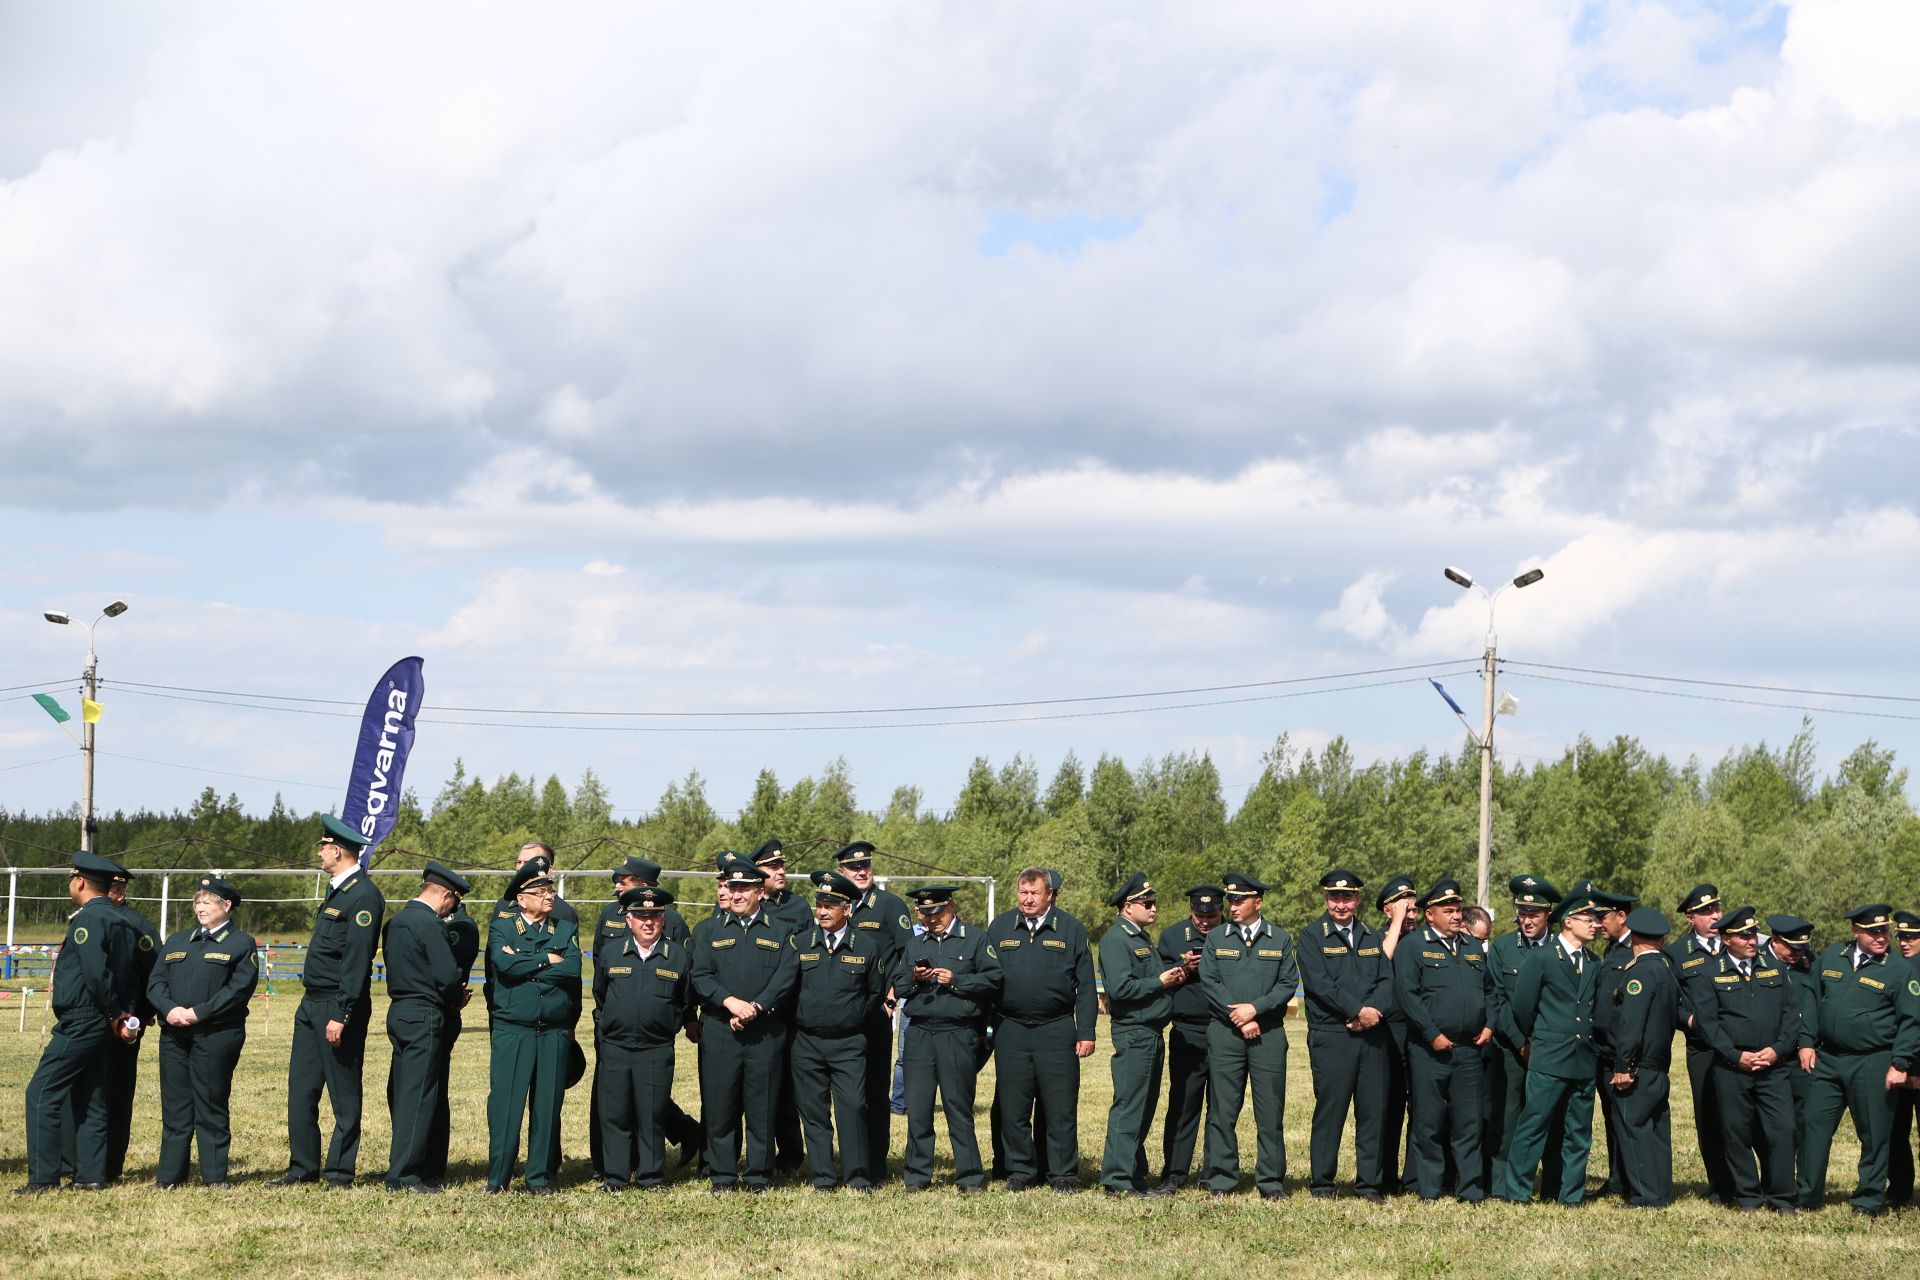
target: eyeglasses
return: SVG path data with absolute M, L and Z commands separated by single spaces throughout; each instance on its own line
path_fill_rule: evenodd
M 520 896 L 551 897 L 556 896 L 556 891 L 552 886 L 523 888 L 520 892 Z

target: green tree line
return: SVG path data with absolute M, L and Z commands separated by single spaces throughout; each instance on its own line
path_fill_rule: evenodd
M 565 869 L 605 869 L 642 850 L 672 870 L 711 866 L 713 854 L 781 836 L 797 873 L 824 865 L 834 848 L 857 837 L 877 844 L 882 875 L 995 877 L 1004 910 L 1020 867 L 1040 864 L 1063 872 L 1062 904 L 1098 934 L 1113 918 L 1104 898 L 1133 871 L 1146 871 L 1174 915 L 1186 887 L 1240 869 L 1274 885 L 1268 914 L 1294 928 L 1318 914 L 1317 876 L 1337 862 L 1374 884 L 1401 872 L 1424 884 L 1450 873 L 1471 888 L 1477 850 L 1479 759 L 1475 749 L 1357 764 L 1344 739 L 1307 751 L 1280 737 L 1236 808 L 1229 808 L 1217 767 L 1206 754 L 1176 753 L 1131 764 L 1104 754 L 1089 765 L 1070 752 L 1046 781 L 1032 759 L 974 760 L 949 810 L 936 810 L 917 786 L 898 786 L 879 808 L 861 806 L 843 760 L 787 784 L 763 769 L 743 810 L 729 820 L 715 810 L 699 772 L 672 781 L 645 814 L 616 818 L 607 786 L 590 770 L 570 792 L 557 777 L 471 778 L 461 764 L 427 805 L 409 790 L 381 856 L 398 868 L 432 857 L 462 868 L 507 868 L 524 841 L 546 840 Z M 1708 768 L 1695 759 L 1676 765 L 1627 736 L 1599 744 L 1582 737 L 1554 760 L 1495 770 L 1493 826 L 1496 915 L 1506 877 L 1526 870 L 1566 887 L 1583 876 L 1670 912 L 1685 889 L 1704 879 L 1718 884 L 1726 901 L 1803 914 L 1835 938 L 1847 909 L 1873 899 L 1909 906 L 1920 898 L 1920 827 L 1892 752 L 1869 740 L 1853 750 L 1828 777 L 1816 776 L 1813 729 L 1806 723 L 1785 747 L 1742 746 Z M 290 810 L 281 798 L 261 817 L 208 787 L 186 812 L 102 815 L 99 847 L 137 867 L 310 867 L 318 814 Z M 55 866 L 78 842 L 78 813 L 0 813 L 0 854 L 10 866 Z M 310 921 L 311 907 L 288 906 L 259 919 L 260 927 L 294 931 Z M 261 877 L 249 896 L 288 896 Z M 601 887 L 574 883 L 570 896 L 599 896 Z M 965 909 L 978 916 L 985 897 L 970 890 Z M 706 899 L 682 882 L 682 898 Z

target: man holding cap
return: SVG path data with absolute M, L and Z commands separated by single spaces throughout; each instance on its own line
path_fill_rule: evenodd
M 1483 1164 L 1489 1175 L 1488 1187 L 1495 1191 L 1505 1185 L 1508 1151 L 1523 1108 L 1526 1066 L 1517 1045 L 1509 1045 L 1497 1037 L 1486 1060 L 1484 1123 L 1482 1140 Z M 1548 915 L 1563 896 L 1549 881 L 1529 873 L 1510 878 L 1509 891 L 1517 928 L 1493 940 L 1488 956 L 1504 1000 L 1511 1002 L 1526 957 L 1550 944 Z M 1559 1142 L 1550 1141 L 1544 1157 L 1547 1184 L 1558 1186 L 1560 1170 Z
M 1157 945 L 1162 965 L 1182 965 L 1186 977 L 1172 989 L 1172 1008 L 1166 1055 L 1168 1078 L 1167 1111 L 1164 1128 L 1160 1191 L 1178 1191 L 1189 1175 L 1207 1100 L 1207 1029 L 1212 1017 L 1199 981 L 1199 964 L 1207 934 L 1222 922 L 1225 890 L 1209 882 L 1188 889 L 1189 917 L 1163 930 Z
M 1696 1021 L 1715 1053 L 1713 1084 L 1717 1097 L 1721 1148 L 1726 1154 L 1736 1207 L 1749 1213 L 1762 1207 L 1788 1215 L 1795 1211 L 1792 1097 L 1787 1073 L 1798 1068 L 1798 1043 L 1801 1029 L 1798 1000 L 1786 975 L 1769 955 L 1760 954 L 1758 913 L 1747 905 L 1724 915 L 1715 923 L 1724 945 L 1694 1003 Z
M 349 1187 L 355 1175 L 362 1105 L 362 1066 L 371 1013 L 370 986 L 373 957 L 380 935 L 386 902 L 358 862 L 367 837 L 331 815 L 324 815 L 316 857 L 330 884 L 317 912 L 301 976 L 305 990 L 294 1018 L 288 1080 L 289 1167 L 270 1187 L 312 1183 L 324 1176 L 330 1186 Z M 335 1123 L 323 1165 L 318 1115 L 323 1090 L 330 1100 Z
M 558 1171 L 559 1125 L 573 1050 L 572 1028 L 578 1015 L 581 967 L 577 923 L 555 917 L 557 892 L 546 857 L 535 856 L 519 865 L 507 889 L 517 908 L 508 919 L 496 912 L 490 928 L 487 951 L 495 985 L 490 1061 L 488 1194 L 502 1194 L 513 1176 L 523 1114 L 528 1122 L 524 1183 L 535 1196 L 553 1195 L 552 1180 Z
M 790 935 L 785 926 L 769 918 L 761 905 L 766 873 L 737 852 L 725 858 L 719 875 L 727 916 L 704 934 L 692 960 L 692 987 L 702 1013 L 701 1081 L 708 1160 L 714 1193 L 731 1192 L 744 1183 L 749 1192 L 764 1192 L 773 1174 L 776 1111 L 784 1068 L 786 1025 L 781 1012 L 791 998 L 795 980 L 794 952 L 785 945 Z M 742 1170 L 739 1154 L 744 1119 L 746 1164 Z
M 427 1176 L 434 1121 L 449 1085 L 442 1071 L 443 1043 L 470 993 L 444 921 L 470 889 L 469 881 L 436 860 L 427 860 L 419 892 L 386 921 L 382 946 L 390 1001 L 386 1021 L 391 1054 L 387 1093 L 391 1124 L 391 1147 L 385 1182 L 388 1190 L 432 1194 L 443 1189 Z
M 1424 1201 L 1440 1198 L 1450 1150 L 1457 1179 L 1455 1194 L 1462 1202 L 1477 1203 L 1485 1198 L 1482 1152 L 1482 1048 L 1493 1036 L 1496 1023 L 1512 1026 L 1483 951 L 1460 935 L 1463 897 L 1457 880 L 1442 877 L 1417 902 L 1426 924 L 1402 940 L 1394 953 L 1395 999 L 1410 1023 L 1408 1085 L 1416 1192 Z
M 28 1180 L 15 1195 L 56 1190 L 61 1172 L 63 1122 L 71 1122 L 75 1133 L 74 1188 L 95 1190 L 106 1186 L 109 1155 L 109 1051 L 114 1044 L 130 1044 L 138 1034 L 131 1011 L 141 993 L 134 992 L 136 934 L 106 895 L 118 867 L 112 860 L 84 851 L 74 855 L 68 885 L 69 899 L 77 906 L 56 957 L 52 975 L 52 1008 L 56 1021 L 24 1096 Z
M 1291 935 L 1262 918 L 1265 883 L 1235 871 L 1222 877 L 1230 922 L 1208 935 L 1199 974 L 1212 1014 L 1208 1045 L 1209 1076 L 1205 1182 L 1211 1198 L 1222 1199 L 1237 1189 L 1240 1170 L 1237 1123 L 1246 1095 L 1251 1091 L 1257 1139 L 1255 1185 L 1264 1200 L 1278 1200 L 1287 1196 L 1284 1115 L 1288 1042 L 1283 1023 L 1299 983 L 1299 968 Z
M 1167 963 L 1149 932 L 1157 917 L 1157 894 L 1144 873 L 1136 873 L 1107 900 L 1120 914 L 1099 944 L 1099 965 L 1110 1018 L 1112 1103 L 1108 1118 L 1100 1178 L 1108 1196 L 1138 1196 L 1147 1194 L 1148 1168 L 1145 1145 L 1158 1095 L 1164 1055 L 1162 1032 L 1172 1016 L 1173 993 L 1188 983 L 1188 970 L 1183 960 Z
M 1315 1100 L 1310 1142 L 1311 1194 L 1318 1198 L 1332 1198 L 1347 1111 L 1353 1109 L 1355 1125 L 1356 1196 L 1377 1203 L 1384 1200 L 1385 1176 L 1380 1162 L 1391 1038 L 1385 1024 L 1385 1011 L 1391 1007 L 1392 970 L 1379 933 L 1356 918 L 1363 884 L 1357 873 L 1337 866 L 1319 879 L 1327 911 L 1307 928 L 1298 960 L 1304 990 L 1307 1037 Z
M 258 977 L 255 939 L 231 924 L 231 911 L 242 900 L 238 889 L 225 879 L 209 875 L 199 879 L 191 904 L 197 924 L 167 938 L 149 982 L 148 997 L 162 1031 L 158 1054 L 162 1104 L 162 1132 L 155 1182 L 164 1189 L 186 1183 L 192 1146 L 197 1137 L 202 1182 L 209 1187 L 228 1187 L 231 1083 L 245 1039 L 245 1022 Z
M 1806 1207 L 1817 1208 L 1823 1196 L 1831 1142 L 1842 1115 L 1850 1111 L 1861 1142 L 1858 1184 L 1850 1200 L 1853 1213 L 1874 1218 L 1885 1212 L 1891 1126 L 1890 1091 L 1904 1086 L 1920 1052 L 1920 976 L 1903 960 L 1890 958 L 1891 907 L 1877 902 L 1851 911 L 1852 941 L 1836 943 L 1822 952 L 1815 966 L 1820 986 L 1817 1060 L 1807 1100 Z
M 1606 1088 L 1614 1096 L 1621 1153 L 1618 1163 L 1619 1193 L 1627 1207 L 1664 1209 L 1672 1200 L 1672 1165 L 1668 1076 L 1673 1035 L 1680 1017 L 1678 984 L 1660 947 L 1670 928 L 1665 917 L 1651 908 L 1635 908 L 1626 919 L 1631 959 L 1621 968 L 1607 967 L 1602 976 L 1612 984 L 1601 992 L 1601 1000 L 1615 1007 L 1609 1023 L 1611 1071 Z
M 854 929 L 881 939 L 889 979 L 914 931 L 905 901 L 875 884 L 873 864 L 874 844 L 856 839 L 834 853 L 834 867 L 861 891 L 849 915 Z M 867 1165 L 876 1183 L 885 1180 L 891 1132 L 889 1097 L 893 1076 L 895 1037 L 892 1016 L 894 998 L 890 991 L 885 1003 L 873 1013 L 862 1035 L 866 1047 L 865 1108 L 869 1148 Z M 902 1023 L 908 1022 L 908 1010 L 901 1004 Z
M 931 1182 L 934 1147 L 934 1105 L 936 1089 L 944 1111 L 959 1190 L 965 1194 L 983 1190 L 985 1178 L 973 1117 L 980 1050 L 988 1015 L 999 993 L 1002 977 L 998 954 L 983 932 L 956 920 L 955 890 L 949 885 L 926 885 L 911 892 L 925 932 L 911 938 L 891 980 L 894 995 L 912 1001 L 913 1017 L 907 1028 L 904 1059 L 908 1104 L 908 1137 L 902 1169 L 907 1192 L 923 1191 Z
M 622 889 L 617 902 L 626 920 L 625 936 L 614 942 L 601 933 L 593 980 L 599 1053 L 595 1084 L 599 1133 L 596 1144 L 607 1162 L 601 1188 L 612 1193 L 632 1185 L 651 1190 L 665 1190 L 664 1148 L 675 1063 L 675 1039 L 682 1029 L 697 1042 L 701 1033 L 692 995 L 690 957 L 685 945 L 667 936 L 666 921 L 676 899 L 673 894 L 649 884 Z
M 885 941 L 874 932 L 850 928 L 851 908 L 861 892 L 844 874 L 821 870 L 810 877 L 815 890 L 814 925 L 788 938 L 796 973 L 792 1022 L 791 1078 L 805 1132 L 805 1142 L 814 1190 L 825 1193 L 842 1184 L 861 1192 L 872 1192 L 875 1176 L 868 1163 L 865 1030 L 882 1004 L 890 976 L 884 962 Z M 835 1162 L 835 1138 L 839 1142 L 839 1163 Z

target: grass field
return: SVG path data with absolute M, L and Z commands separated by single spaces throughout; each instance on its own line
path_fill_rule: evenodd
M 284 1082 L 295 997 L 285 993 L 256 1003 L 234 1097 L 233 1190 L 156 1190 L 151 1184 L 160 1113 L 154 1045 L 145 1047 L 127 1182 L 108 1191 L 12 1199 L 0 1216 L 0 1256 L 9 1276 L 485 1277 L 724 1276 L 1075 1276 L 1101 1271 L 1130 1276 L 1261 1275 L 1595 1275 L 1786 1273 L 1796 1278 L 1890 1276 L 1920 1268 L 1920 1213 L 1867 1222 L 1851 1217 L 1844 1202 L 1857 1152 L 1848 1133 L 1836 1144 L 1828 1208 L 1787 1220 L 1715 1209 L 1698 1197 L 1701 1172 L 1687 1115 L 1675 1114 L 1676 1174 L 1688 1196 L 1664 1214 L 1625 1211 L 1609 1200 L 1582 1207 L 1426 1204 L 1399 1198 L 1380 1208 L 1348 1198 L 1320 1202 L 1300 1194 L 1272 1206 L 1247 1193 L 1220 1204 L 1191 1189 L 1170 1200 L 1110 1202 L 1093 1190 L 1069 1198 L 1044 1191 L 961 1198 L 943 1187 L 949 1174 L 944 1136 L 934 1192 L 908 1199 L 897 1187 L 905 1120 L 893 1119 L 893 1184 L 870 1198 L 787 1186 L 760 1197 L 711 1198 L 689 1169 L 666 1195 L 599 1196 L 588 1181 L 585 1086 L 570 1092 L 565 1117 L 567 1163 L 558 1197 L 483 1197 L 487 1048 L 483 1013 L 470 1008 L 452 1080 L 454 1187 L 437 1199 L 388 1194 L 378 1184 L 386 1153 L 384 999 L 377 1001 L 368 1052 L 360 1186 L 346 1192 L 260 1186 L 285 1169 Z M 0 1170 L 10 1187 L 24 1181 L 23 1090 L 40 1048 L 38 1010 L 19 1034 L 17 1005 L 0 1002 Z M 1304 1180 L 1311 1099 L 1302 1031 L 1295 1025 L 1286 1129 L 1292 1184 Z M 1096 1170 L 1110 1093 L 1104 1039 L 1083 1075 L 1080 1138 L 1085 1176 Z M 692 1050 L 682 1044 L 675 1093 L 691 1108 L 695 1092 Z M 984 1147 L 991 1071 L 981 1081 L 979 1130 Z M 1243 1159 L 1252 1159 L 1251 1117 L 1242 1117 Z

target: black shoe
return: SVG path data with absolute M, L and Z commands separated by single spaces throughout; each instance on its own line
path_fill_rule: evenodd
M 1007 1178 L 1006 1183 L 1006 1190 L 1013 1193 L 1019 1193 L 1031 1190 L 1036 1186 L 1034 1182 L 1024 1178 Z
M 29 1183 L 12 1189 L 11 1195 L 30 1195 L 56 1191 L 59 1189 L 58 1184 Z
M 553 1196 L 557 1193 L 551 1185 L 543 1185 L 527 1188 L 530 1194 L 537 1197 L 548 1197 Z
M 960 1185 L 956 1187 L 957 1194 L 968 1195 L 983 1194 L 986 1189 L 984 1185 Z
M 186 1185 L 184 1181 L 166 1182 L 160 1182 L 156 1181 L 156 1188 L 165 1191 L 176 1190 L 181 1188 Z
M 1177 1189 L 1170 1187 L 1163 1183 L 1160 1186 L 1140 1193 L 1146 1198 L 1173 1198 L 1177 1193 Z
M 1796 1215 L 1799 1211 L 1795 1206 L 1789 1205 L 1771 1204 L 1767 1206 L 1770 1211 L 1782 1216 L 1791 1216 Z
M 506 1194 L 506 1188 L 503 1186 L 498 1186 L 490 1184 L 484 1188 L 484 1194 L 488 1196 L 500 1196 Z
M 1330 1188 L 1314 1188 L 1310 1190 L 1311 1198 L 1329 1200 L 1334 1199 L 1336 1194 L 1335 1190 Z
M 709 1189 L 709 1194 L 717 1196 L 731 1194 L 738 1190 L 738 1183 L 732 1183 L 720 1184 L 715 1182 Z
M 1871 1219 L 1883 1216 L 1887 1211 L 1883 1208 L 1872 1208 L 1856 1205 L 1850 1205 L 1851 1214 Z
M 1077 1194 L 1081 1188 L 1076 1180 L 1064 1178 L 1050 1180 L 1048 1185 L 1050 1190 L 1057 1194 Z
M 336 1178 L 329 1177 L 322 1179 L 329 1190 L 344 1190 L 351 1189 L 354 1184 L 353 1178 Z
M 1184 1184 L 1184 1178 L 1179 1175 L 1171 1173 L 1163 1174 L 1158 1190 L 1164 1193 L 1171 1194 L 1178 1191 Z
M 1147 1193 L 1134 1188 L 1110 1188 L 1103 1188 L 1106 1197 L 1110 1199 L 1131 1199 L 1146 1198 Z
M 219 1190 L 230 1189 L 233 1184 L 228 1180 L 223 1179 L 220 1180 L 203 1183 L 204 1189 L 215 1190 Z
M 922 1183 L 906 1183 L 903 1187 L 903 1194 L 915 1194 L 923 1192 L 928 1189 L 928 1184 Z
M 1385 1203 L 1386 1197 L 1382 1192 L 1370 1189 L 1358 1189 L 1354 1194 L 1356 1198 L 1371 1204 L 1380 1205 Z
M 105 1181 L 85 1182 L 76 1181 L 71 1184 L 71 1189 L 79 1191 L 96 1191 L 105 1190 L 108 1185 Z
M 814 1184 L 811 1189 L 815 1194 L 832 1194 L 837 1188 L 835 1184 Z
M 619 1194 L 626 1190 L 628 1184 L 609 1180 L 603 1180 L 596 1186 L 596 1192 L 603 1194 Z
M 265 1185 L 269 1187 L 286 1187 L 315 1184 L 320 1180 L 316 1175 L 301 1176 L 289 1172 L 278 1178 L 268 1181 Z

